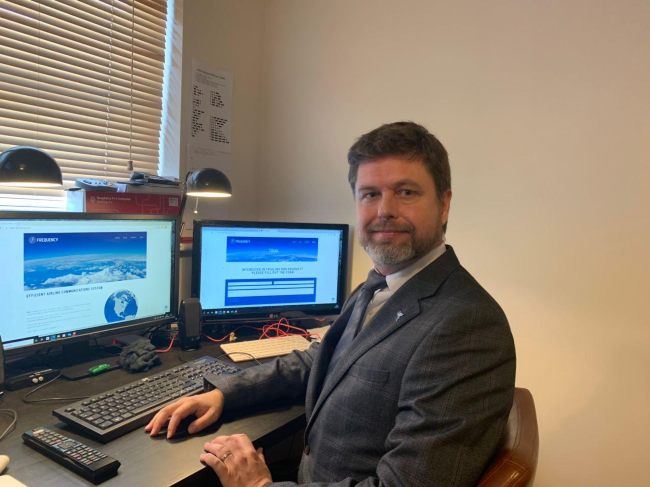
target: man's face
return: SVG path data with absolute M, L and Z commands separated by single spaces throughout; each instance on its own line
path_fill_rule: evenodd
M 400 157 L 388 157 L 366 162 L 359 165 L 355 193 L 357 212 L 357 225 L 360 243 L 372 259 L 378 271 L 385 275 L 391 274 L 404 268 L 427 253 L 442 242 L 443 236 L 442 225 L 447 222 L 451 198 L 451 191 L 445 192 L 441 202 L 437 196 L 433 178 L 420 160 L 411 161 Z

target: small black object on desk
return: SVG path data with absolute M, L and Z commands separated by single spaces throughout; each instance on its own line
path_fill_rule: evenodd
M 7 389 L 14 391 L 28 387 L 37 386 L 53 379 L 61 373 L 60 370 L 47 368 L 40 370 L 27 372 L 13 376 L 7 379 L 6 384 Z

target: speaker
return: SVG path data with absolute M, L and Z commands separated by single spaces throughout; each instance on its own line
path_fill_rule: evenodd
M 181 347 L 182 350 L 200 349 L 201 330 L 202 310 L 199 298 L 186 298 L 181 303 L 179 313 L 178 325 Z

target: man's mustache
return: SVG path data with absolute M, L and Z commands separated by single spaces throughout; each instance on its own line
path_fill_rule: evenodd
M 412 233 L 413 229 L 412 225 L 405 225 L 383 224 L 380 223 L 376 224 L 371 224 L 366 227 L 366 232 L 403 232 Z

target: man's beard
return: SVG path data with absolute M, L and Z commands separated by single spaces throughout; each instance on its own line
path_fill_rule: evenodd
M 423 256 L 433 249 L 438 243 L 442 241 L 443 235 L 442 226 L 438 226 L 435 232 L 428 234 L 421 234 L 417 233 L 415 228 L 409 223 L 405 223 L 401 225 L 376 223 L 368 225 L 364 232 L 359 231 L 359 239 L 361 245 L 374 262 L 384 265 L 395 265 L 414 260 Z M 392 241 L 387 241 L 379 243 L 372 240 L 372 234 L 377 231 L 384 231 L 407 232 L 409 236 L 408 240 L 402 244 L 398 244 Z

